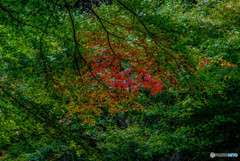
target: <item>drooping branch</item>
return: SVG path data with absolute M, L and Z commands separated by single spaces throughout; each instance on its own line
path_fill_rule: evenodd
M 144 23 L 137 13 L 136 13 L 129 8 L 119 0 L 117 0 L 121 6 L 122 6 L 136 17 L 142 25 L 149 35 L 153 40 L 157 46 L 163 50 L 164 52 L 175 60 L 175 62 L 177 62 L 176 58 L 171 54 L 163 47 L 161 46 L 162 44 L 161 42 L 157 40 L 157 39 L 153 34 Z
M 60 138 L 63 136 L 64 136 L 69 139 L 74 141 L 80 145 L 82 145 L 84 149 L 88 152 L 92 149 L 89 148 L 89 142 L 85 139 L 89 138 L 83 135 L 77 135 L 82 139 L 76 138 L 70 134 L 65 130 L 64 130 L 52 120 L 49 118 L 42 116 L 40 116 L 37 112 L 33 112 L 32 109 L 36 109 L 36 107 L 31 107 L 31 108 L 27 106 L 23 103 L 13 96 L 8 92 L 4 89 L 4 87 L 0 85 L 0 91 L 2 91 L 5 95 L 9 97 L 10 101 L 20 107 L 20 108 L 25 110 L 33 117 L 38 121 L 46 126 L 55 130 L 56 130 L 57 134 Z M 96 141 L 97 141 L 96 139 L 92 138 L 87 140 Z M 67 141 L 63 138 L 61 139 L 65 142 Z
M 46 87 L 48 87 L 49 78 L 50 76 L 49 77 L 49 72 L 47 66 L 46 61 L 45 61 L 43 52 L 42 45 L 43 38 L 46 32 L 50 21 L 52 17 L 56 7 L 56 5 L 58 1 L 59 0 L 56 0 L 54 7 L 47 22 L 45 26 L 45 28 L 40 38 L 40 57 L 43 64 L 44 71 L 45 71 L 47 81 L 46 82 Z
M 42 28 L 39 27 L 31 24 L 25 23 L 24 21 L 20 20 L 13 16 L 12 12 L 17 12 L 15 11 L 11 11 L 7 9 L 0 3 L 0 9 L 7 13 L 12 19 L 18 23 L 23 25 L 32 27 L 40 30 L 43 31 Z

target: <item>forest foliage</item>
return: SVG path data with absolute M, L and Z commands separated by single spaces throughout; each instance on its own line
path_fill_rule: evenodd
M 44 160 L 165 160 L 210 160 L 209 152 L 230 153 L 237 153 L 240 149 L 238 142 L 240 135 L 239 125 L 240 115 L 240 14 L 240 2 L 236 0 L 116 0 L 109 1 L 63 0 L 25 0 L 21 1 L 7 0 L 0 3 L 0 120 L 0 160 Z

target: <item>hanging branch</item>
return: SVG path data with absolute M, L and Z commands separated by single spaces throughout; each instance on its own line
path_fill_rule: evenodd
M 157 40 L 157 39 L 147 27 L 139 16 L 139 15 L 135 13 L 135 12 L 130 9 L 119 0 L 117 0 L 121 5 L 135 16 L 139 21 L 142 25 L 149 35 L 153 40 L 158 47 L 160 48 L 171 57 L 176 61 L 174 62 L 177 62 L 176 58 L 165 49 L 161 46 L 163 44 Z
M 10 17 L 15 21 L 20 24 L 24 24 L 23 25 L 32 27 L 40 30 L 43 31 L 40 27 L 30 24 L 26 23 L 21 20 L 18 19 L 12 15 L 12 12 L 17 12 L 15 11 L 11 11 L 7 9 L 4 7 L 3 6 L 0 2 L 0 9 L 1 9 L 7 13 L 7 15 L 8 13 Z
M 76 68 L 77 68 L 78 74 L 80 76 L 81 84 L 83 87 L 84 85 L 82 76 L 80 72 L 79 64 L 77 56 L 77 52 L 78 53 L 80 57 L 85 63 L 87 62 L 84 58 L 80 52 L 78 48 L 78 45 L 76 37 L 76 31 L 73 17 L 71 11 L 71 10 L 67 2 L 64 0 L 65 3 L 69 14 L 72 26 L 73 32 L 73 36 L 75 47 L 74 56 L 74 60 Z
M 78 48 L 78 43 L 76 37 L 76 32 L 74 22 L 73 16 L 72 16 L 70 8 L 67 2 L 64 0 L 65 3 L 67 7 L 69 15 L 71 20 L 73 31 L 73 35 L 75 46 L 75 50 L 74 55 L 75 59 L 75 63 L 78 67 L 77 53 L 79 54 L 81 58 L 87 66 L 90 72 L 93 77 L 93 79 L 97 81 L 98 83 L 103 85 L 105 89 L 106 88 L 107 89 L 110 96 L 115 99 L 115 97 L 110 93 L 109 92 L 110 87 L 107 86 L 103 81 L 96 78 L 95 78 L 92 68 L 93 67 L 89 64 L 88 63 L 81 54 Z M 81 0 L 80 0 L 83 4 L 93 12 L 95 12 L 92 9 Z M 118 94 L 116 91 L 115 92 Z
M 29 108 L 16 98 L 15 98 L 3 88 L 4 87 L 0 85 L 0 89 L 11 99 L 11 102 L 15 103 L 20 107 L 25 110 L 29 113 L 40 122 L 48 127 L 55 129 L 59 137 L 64 136 L 68 138 L 69 139 L 74 141 L 80 145 L 84 144 L 83 145 L 83 146 L 87 151 L 91 150 L 89 148 L 89 144 L 85 139 L 97 141 L 96 139 L 91 138 L 89 139 L 88 137 L 81 135 L 77 135 L 83 139 L 81 140 L 80 140 L 72 135 L 66 132 L 68 131 L 64 130 L 63 130 L 58 126 L 50 119 L 46 117 L 39 116 L 39 114 L 32 111 L 31 109 L 36 109 L 36 107 Z M 65 142 L 67 141 L 63 139 L 64 143 Z
M 56 7 L 56 5 L 58 1 L 59 0 L 56 0 L 54 7 L 47 22 L 44 30 L 40 38 L 40 57 L 43 64 L 43 66 L 46 76 L 47 81 L 46 82 L 46 87 L 48 87 L 49 75 L 49 73 L 46 62 L 44 58 L 44 56 L 42 46 L 43 37 L 46 32 L 50 21 L 52 17 Z

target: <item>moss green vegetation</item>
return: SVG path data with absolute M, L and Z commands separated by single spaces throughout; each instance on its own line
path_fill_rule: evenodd
M 128 161 L 145 160 L 149 161 L 164 160 L 188 161 L 211 160 L 209 152 L 224 153 L 238 153 L 240 149 L 238 141 L 240 137 L 240 36 L 240 0 L 129 0 L 95 1 L 99 4 L 78 0 L 62 0 L 54 1 L 26 0 L 20 1 L 8 0 L 0 3 L 0 160 L 10 161 L 14 160 L 25 161 L 34 160 L 38 161 L 89 160 L 107 160 Z M 125 86 L 121 84 L 119 89 L 113 85 L 102 83 L 106 80 L 117 83 L 117 72 L 129 71 L 135 69 L 124 83 L 132 79 L 140 84 L 126 85 L 126 89 L 121 91 Z M 149 66 L 149 74 L 156 79 L 160 79 L 164 87 L 155 92 L 151 89 L 143 86 L 144 82 L 152 80 L 138 71 L 143 71 Z M 115 68 L 99 67 L 102 73 L 94 75 L 92 65 L 97 68 L 96 62 L 105 62 L 104 56 L 113 54 L 123 54 L 121 59 L 116 56 L 110 63 Z M 104 77 L 103 71 L 108 72 L 112 71 L 112 77 Z M 145 59 L 153 64 L 148 66 L 148 61 L 141 63 Z M 137 76 L 142 77 L 143 81 L 139 80 Z M 222 161 L 227 158 L 217 158 Z M 133 88 L 138 91 L 131 92 Z

